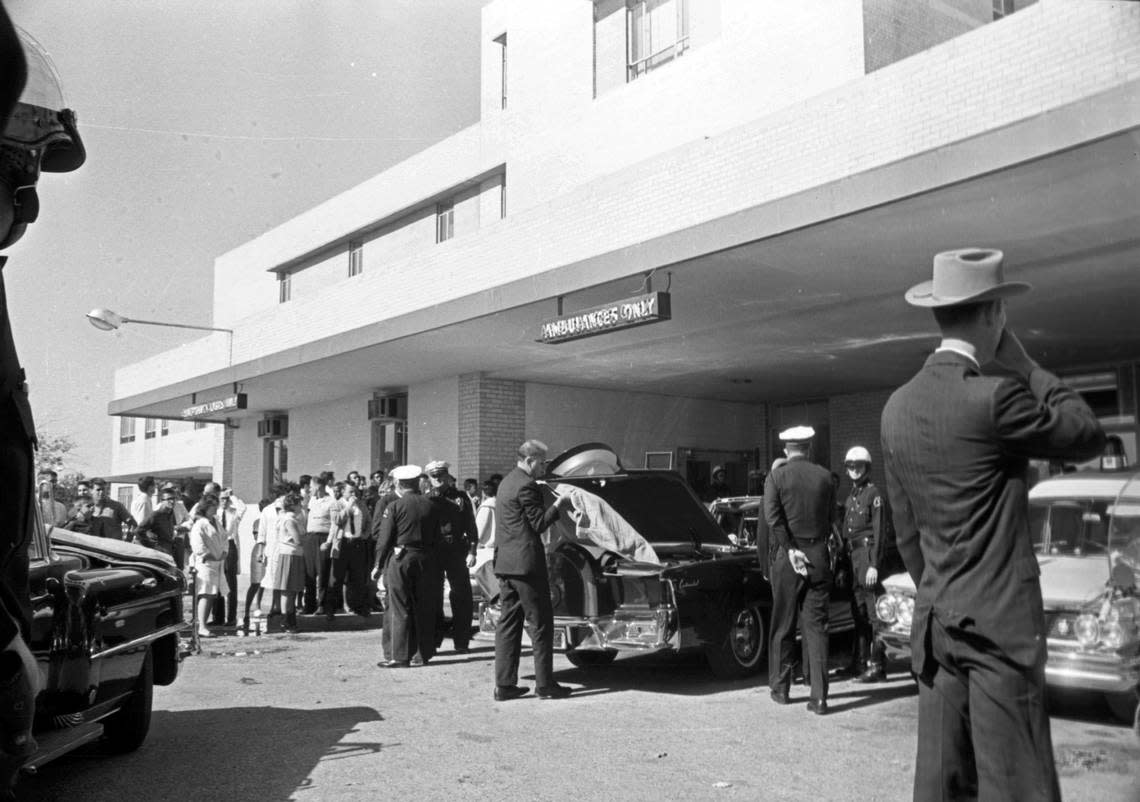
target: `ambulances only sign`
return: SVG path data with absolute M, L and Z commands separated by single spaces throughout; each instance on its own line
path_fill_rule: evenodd
M 187 419 L 198 418 L 236 410 L 247 409 L 247 396 L 243 393 L 238 393 L 226 397 L 192 405 L 183 409 L 181 413 L 182 418 Z
M 537 342 L 553 344 L 574 340 L 671 319 L 669 292 L 652 292 L 577 312 L 544 322 Z

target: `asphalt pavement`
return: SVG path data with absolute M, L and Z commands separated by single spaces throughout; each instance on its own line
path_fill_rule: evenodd
M 831 714 L 820 718 L 805 711 L 806 689 L 793 688 L 793 703 L 783 708 L 770 702 L 764 677 L 733 682 L 714 679 L 699 656 L 621 658 L 609 667 L 582 670 L 555 656 L 556 679 L 576 689 L 568 700 L 539 700 L 532 694 L 506 703 L 493 702 L 493 643 L 478 638 L 465 656 L 444 650 L 425 668 L 379 669 L 379 617 L 342 616 L 329 627 L 322 617 L 301 617 L 301 633 L 204 640 L 202 654 L 188 658 L 175 685 L 156 689 L 151 733 L 140 751 L 111 757 L 93 746 L 57 761 L 20 784 L 25 799 L 49 802 L 160 800 L 369 800 L 386 797 L 419 800 L 910 800 L 918 697 L 909 675 L 897 670 L 886 684 L 865 687 L 845 680 L 832 683 Z M 1129 728 L 1115 722 L 1098 698 L 1078 695 L 1054 700 L 1053 734 L 1064 796 L 1070 802 L 1140 802 L 1140 741 Z M 521 665 L 522 683 L 533 686 L 531 656 L 526 650 Z M 837 647 L 833 666 L 846 659 Z

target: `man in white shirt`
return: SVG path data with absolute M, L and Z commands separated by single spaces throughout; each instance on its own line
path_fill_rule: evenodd
M 223 567 L 223 572 L 228 585 L 228 592 L 224 600 L 220 595 L 214 600 L 213 619 L 216 624 L 224 619 L 224 626 L 236 628 L 238 599 L 237 588 L 237 577 L 240 572 L 240 538 L 239 531 L 240 523 L 245 514 L 247 506 L 242 500 L 234 496 L 232 488 L 226 487 L 221 489 L 219 506 L 216 516 L 219 532 L 226 537 L 227 549 Z
M 153 476 L 144 476 L 137 479 L 137 488 L 132 497 L 130 508 L 130 512 L 135 521 L 140 523 L 149 518 L 154 508 L 152 497 L 156 490 L 156 482 Z

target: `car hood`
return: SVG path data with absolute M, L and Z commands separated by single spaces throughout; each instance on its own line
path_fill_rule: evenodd
M 1086 557 L 1043 555 L 1037 557 L 1041 572 L 1040 578 L 1043 598 L 1046 607 L 1081 607 L 1095 600 L 1104 594 L 1108 577 L 1108 568 L 1104 556 Z
M 163 573 L 173 577 L 180 577 L 180 573 L 175 564 L 173 558 L 163 552 L 137 545 L 132 543 L 89 535 L 55 527 L 51 529 L 49 535 L 53 548 L 60 553 L 82 556 L 96 563 L 119 567 L 134 567 Z
M 1104 558 L 1060 556 L 1049 556 L 1038 557 L 1041 573 L 1040 580 L 1045 607 L 1080 607 L 1098 599 L 1106 590 L 1107 570 Z M 916 591 L 915 585 L 907 571 L 887 577 L 882 582 L 886 591 L 914 595 Z

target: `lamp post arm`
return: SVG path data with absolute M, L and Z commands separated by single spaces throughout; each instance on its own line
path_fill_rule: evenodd
M 123 322 L 170 327 L 209 331 L 218 331 L 228 333 L 232 335 L 234 333 L 233 329 L 202 326 L 146 320 L 131 318 L 123 318 Z

